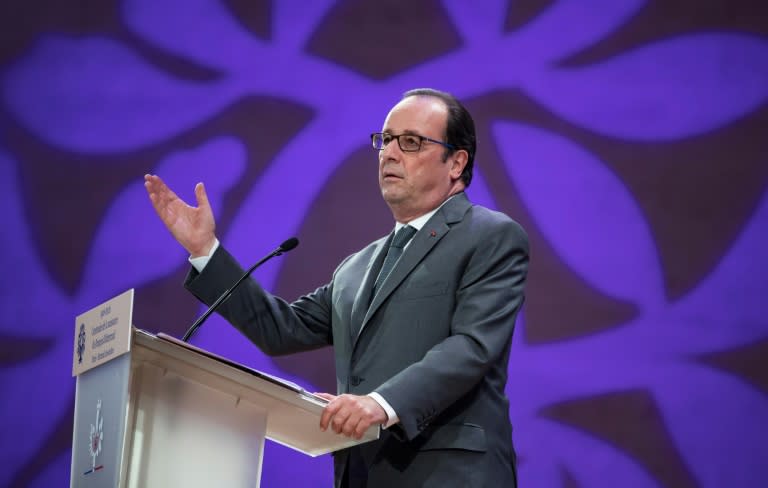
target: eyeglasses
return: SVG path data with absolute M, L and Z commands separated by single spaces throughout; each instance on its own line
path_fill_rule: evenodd
M 450 144 L 423 136 L 415 134 L 405 134 L 395 135 L 387 133 L 372 133 L 371 135 L 372 145 L 375 150 L 381 150 L 390 143 L 393 139 L 397 139 L 400 149 L 405 152 L 415 152 L 420 151 L 423 141 L 427 141 L 438 144 L 450 149 L 455 149 L 456 147 Z

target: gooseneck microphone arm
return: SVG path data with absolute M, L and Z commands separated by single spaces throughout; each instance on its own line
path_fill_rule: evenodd
M 184 335 L 182 341 L 187 342 L 194 333 L 221 304 L 231 296 L 234 291 L 246 278 L 250 276 L 252 272 L 264 263 L 274 257 L 279 256 L 295 248 L 299 242 L 296 237 L 292 237 L 283 242 L 280 246 L 252 266 L 228 289 L 193 323 Z

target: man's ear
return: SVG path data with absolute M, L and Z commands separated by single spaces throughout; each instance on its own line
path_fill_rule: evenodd
M 449 157 L 449 162 L 451 165 L 450 175 L 453 180 L 456 180 L 460 178 L 467 164 L 468 160 L 468 152 L 463 149 L 458 150 Z

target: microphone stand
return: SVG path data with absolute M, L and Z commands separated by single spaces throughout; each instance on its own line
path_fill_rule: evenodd
M 257 268 L 264 263 L 272 258 L 280 255 L 295 248 L 299 242 L 297 238 L 293 237 L 284 242 L 276 249 L 253 265 L 228 289 L 191 325 L 182 338 L 182 341 L 188 342 L 190 338 L 196 331 L 219 306 L 232 295 L 233 291 Z

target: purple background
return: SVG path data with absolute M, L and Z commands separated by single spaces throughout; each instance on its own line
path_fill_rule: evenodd
M 244 263 L 252 263 L 291 234 L 303 241 L 299 249 L 258 270 L 258 280 L 289 299 L 324 283 L 340 259 L 391 229 L 393 222 L 376 186 L 376 157 L 367 140 L 405 89 L 427 85 L 456 93 L 473 113 L 480 133 L 475 179 L 468 192 L 473 201 L 502 210 L 526 226 L 533 244 L 528 299 L 514 341 L 508 385 L 522 487 L 764 487 L 768 417 L 768 191 L 768 6 L 761 0 L 694 1 L 578 0 L 371 2 L 350 1 L 154 0 L 69 2 L 5 0 L 0 8 L 0 205 L 2 209 L 0 315 L 0 486 L 65 486 L 69 476 L 74 381 L 70 375 L 74 316 L 127 289 L 136 287 L 135 324 L 142 328 L 179 335 L 202 309 L 181 287 L 187 258 L 154 216 L 142 186 L 142 174 L 156 171 L 189 200 L 196 181 L 205 181 L 225 244 Z M 289 377 L 311 389 L 333 392 L 335 383 L 330 350 L 269 359 L 216 316 L 198 334 L 195 343 L 262 370 Z M 307 458 L 270 443 L 265 454 L 263 486 L 329 486 L 332 479 L 330 457 Z

